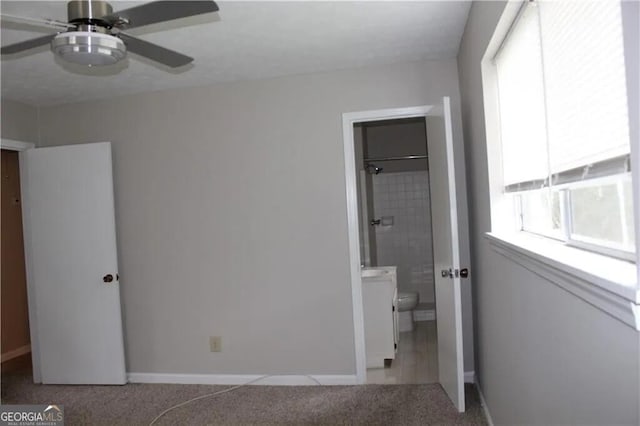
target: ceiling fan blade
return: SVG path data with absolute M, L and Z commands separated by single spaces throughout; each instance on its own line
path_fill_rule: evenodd
M 174 51 L 129 35 L 121 32 L 120 31 L 119 36 L 124 42 L 128 50 L 139 55 L 143 56 L 170 67 L 175 68 L 191 63 L 193 58 Z
M 37 38 L 1 47 L 0 51 L 1 55 L 18 53 L 24 51 L 50 43 L 52 39 L 57 35 L 55 34 L 52 34 Z
M 61 28 L 59 29 L 75 28 L 75 25 L 71 24 L 50 19 L 42 19 L 27 17 L 17 16 L 4 14 L 0 14 L 0 19 L 3 21 L 21 24 L 25 24 L 38 26 L 50 28 Z
M 176 19 L 218 11 L 219 9 L 216 3 L 212 0 L 182 1 L 156 1 L 116 12 L 100 18 L 117 27 L 129 28 L 133 28 Z

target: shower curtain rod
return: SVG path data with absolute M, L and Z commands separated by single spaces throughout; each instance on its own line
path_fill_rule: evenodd
M 363 161 L 366 162 L 377 162 L 386 161 L 407 160 L 422 159 L 426 159 L 429 157 L 426 155 L 408 155 L 406 156 L 387 157 L 371 158 L 364 158 Z

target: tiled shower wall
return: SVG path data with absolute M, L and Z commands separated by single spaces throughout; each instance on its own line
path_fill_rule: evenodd
M 427 170 L 396 173 L 383 173 L 373 176 L 373 192 L 374 218 L 393 217 L 393 225 L 376 225 L 376 248 L 378 259 L 378 266 L 397 266 L 398 276 L 398 291 L 419 291 L 421 303 L 431 303 L 435 302 L 431 220 L 429 192 L 429 178 Z

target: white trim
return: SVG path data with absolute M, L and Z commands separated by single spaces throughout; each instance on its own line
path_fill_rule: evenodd
M 617 319 L 636 330 L 640 330 L 640 290 L 634 281 L 636 277 L 636 266 L 630 263 L 587 252 L 579 253 L 586 258 L 584 262 L 593 264 L 608 262 L 615 266 L 604 268 L 609 272 L 606 277 L 589 272 L 584 268 L 563 262 L 558 255 L 560 251 L 577 250 L 569 247 L 561 246 L 554 250 L 538 248 L 540 244 L 552 244 L 542 239 L 534 241 L 534 237 L 518 239 L 487 233 L 486 237 L 495 251 L 543 278 L 567 291 Z M 628 276 L 627 280 L 616 281 L 612 279 L 616 274 L 623 277 Z M 595 257 L 600 257 L 602 261 L 594 260 Z
M 347 206 L 348 232 L 353 314 L 355 361 L 356 365 L 356 383 L 361 384 L 366 383 L 366 363 L 362 293 L 362 283 L 360 273 L 360 251 L 358 213 L 358 200 L 353 128 L 355 123 L 382 120 L 426 116 L 433 106 L 418 106 L 412 107 L 342 113 L 345 171 L 345 179 Z
M 30 142 L 25 142 L 9 139 L 2 138 L 0 141 L 0 145 L 1 149 L 4 149 L 12 151 L 26 151 L 24 150 L 35 148 L 35 144 Z
M 480 386 L 478 382 L 476 382 L 476 389 L 477 389 L 481 405 L 486 418 L 487 422 L 489 426 L 494 426 L 494 423 L 491 416 L 487 403 Z
M 423 117 L 427 116 L 428 112 L 432 110 L 433 106 L 430 105 L 426 106 L 420 106 L 375 110 L 343 113 L 343 128 L 344 130 L 345 119 L 349 121 L 352 127 L 356 123 L 365 122 L 387 120 L 405 118 Z M 349 141 L 353 146 L 353 141 Z
M 475 377 L 475 371 L 465 371 L 464 374 L 464 383 L 474 383 L 476 382 Z
M 154 373 L 127 373 L 128 383 L 156 383 L 189 384 L 228 385 L 243 385 L 243 384 L 260 385 L 295 386 L 334 385 L 353 385 L 357 384 L 357 380 L 356 375 L 271 375 L 249 374 L 176 374 Z
M 1 358 L 0 362 L 4 363 L 6 361 L 13 359 L 31 352 L 31 346 L 32 345 L 29 344 L 22 346 L 10 351 L 1 354 Z
M 635 1 L 622 1 L 621 5 L 622 15 L 622 26 L 624 42 L 624 54 L 627 88 L 628 113 L 629 121 L 629 135 L 631 154 L 631 167 L 635 218 L 635 239 L 637 247 L 640 246 L 640 224 L 638 220 L 640 216 L 640 146 L 638 142 L 640 138 L 640 82 L 637 77 L 640 71 L 640 56 L 638 45 L 640 31 L 637 24 L 640 14 L 640 4 Z M 640 264 L 640 250 L 636 249 L 636 264 Z M 640 268 L 637 269 L 638 280 L 640 283 Z

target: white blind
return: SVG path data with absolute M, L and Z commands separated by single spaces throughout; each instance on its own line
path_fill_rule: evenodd
M 534 7 L 527 7 L 514 27 L 495 59 L 497 74 L 499 98 L 501 138 L 503 158 L 503 176 L 505 185 L 526 181 L 543 179 L 548 176 L 548 164 L 544 101 L 544 91 L 540 39 L 537 12 Z
M 613 0 L 547 1 L 538 3 L 543 56 L 549 142 L 549 156 L 551 172 L 556 173 L 620 156 L 630 152 L 625 70 L 620 2 Z
M 594 164 L 630 153 L 625 72 L 620 1 L 615 0 L 565 0 L 528 3 L 495 59 L 498 83 L 505 186 L 517 183 L 543 179 L 553 174 Z M 588 167 L 582 177 L 589 177 Z

